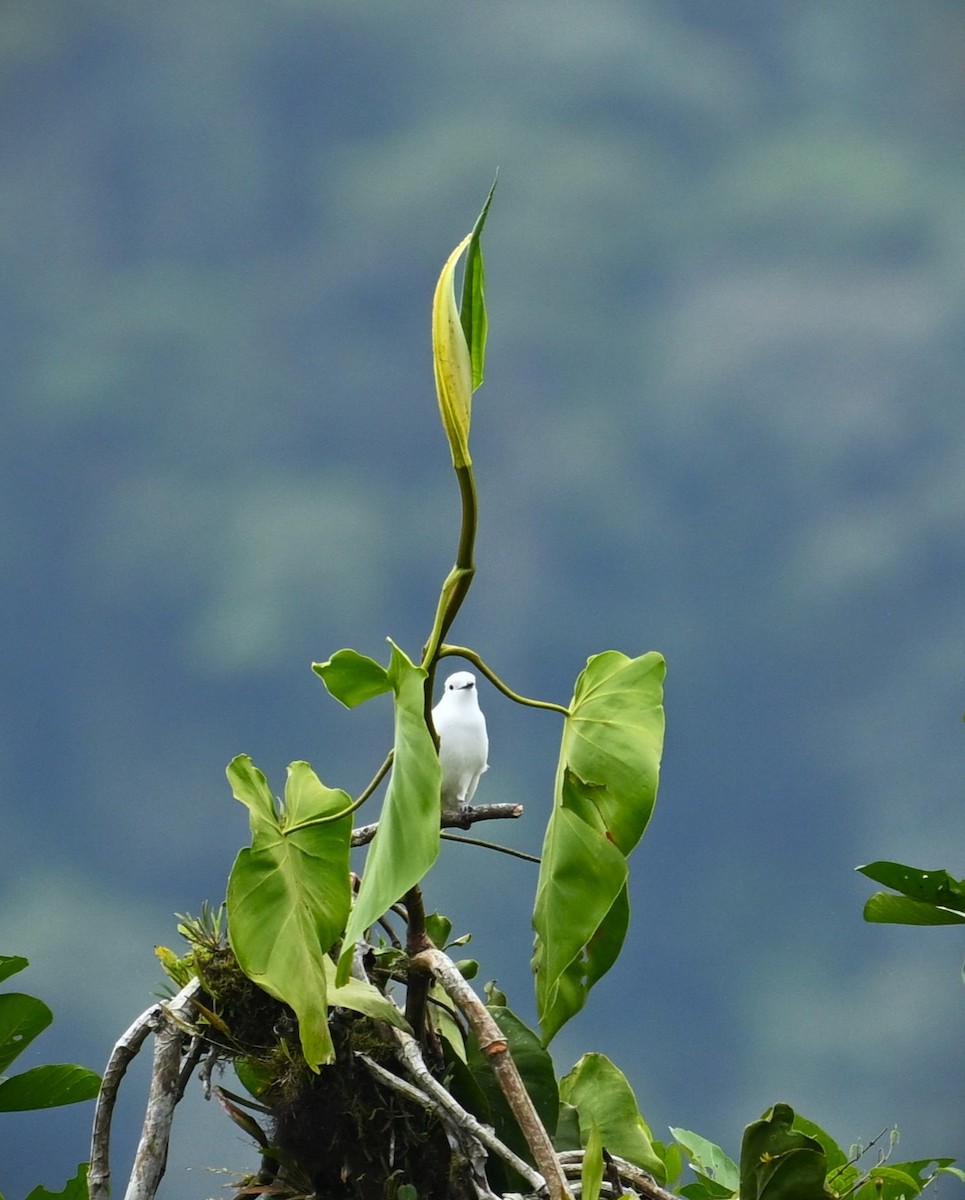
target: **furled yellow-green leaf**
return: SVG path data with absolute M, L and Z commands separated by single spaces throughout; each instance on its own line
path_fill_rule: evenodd
M 392 771 L 375 836 L 369 848 L 362 879 L 345 934 L 338 976 L 340 985 L 348 979 L 354 945 L 369 927 L 427 873 L 439 853 L 441 768 L 424 716 L 425 669 L 413 664 L 394 643 L 387 675 L 394 694 L 394 747 Z
M 480 239 L 493 195 L 494 184 L 473 229 L 450 254 L 439 277 L 433 299 L 431 324 L 434 372 L 441 419 L 450 446 L 454 467 L 470 467 L 469 441 L 472 393 L 483 379 L 487 321 L 484 293 L 484 269 Z M 465 252 L 466 258 L 461 306 L 457 305 L 455 279 L 457 265 Z
M 536 935 L 533 963 L 540 1025 L 546 1042 L 581 1008 L 591 987 L 612 966 L 622 946 L 628 923 L 627 858 L 646 828 L 655 804 L 664 731 L 663 695 L 664 659 L 654 651 L 632 659 L 616 650 L 593 656 L 578 678 L 563 730 L 554 808 L 545 836 L 533 921 Z
M 302 1049 L 307 1063 L 314 1068 L 333 1059 L 334 1051 L 328 1027 L 326 955 L 344 930 L 350 903 L 349 858 L 352 817 L 344 815 L 352 800 L 344 791 L 324 786 L 306 762 L 294 762 L 289 767 L 284 804 L 279 812 L 266 780 L 248 756 L 238 756 L 227 769 L 235 797 L 248 807 L 253 844 L 239 853 L 228 881 L 227 902 L 230 942 L 243 972 L 264 990 L 293 1009 L 298 1020 Z

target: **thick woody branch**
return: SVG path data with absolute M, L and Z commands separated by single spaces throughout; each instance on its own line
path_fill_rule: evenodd
M 518 1124 L 532 1152 L 538 1168 L 544 1178 L 551 1200 L 572 1200 L 572 1196 L 548 1134 L 539 1117 L 512 1058 L 504 1035 L 477 995 L 464 979 L 449 957 L 437 949 L 429 949 L 416 956 L 412 963 L 431 972 L 470 1022 L 480 1048 L 490 1064 Z
M 152 1030 L 158 1034 L 151 1091 L 141 1142 L 155 1148 L 154 1157 L 161 1146 L 158 1136 L 163 1128 L 148 1118 L 159 1111 L 153 1094 L 162 1088 L 161 1079 L 173 1098 L 171 1112 L 184 1085 L 180 1075 L 180 1053 L 182 1030 L 190 1018 L 193 1000 L 201 990 L 200 982 L 193 978 L 171 1002 L 153 1005 L 138 1017 L 116 1043 L 104 1072 L 95 1108 L 88 1185 L 90 1200 L 107 1200 L 110 1188 L 110 1138 L 112 1117 L 119 1087 L 128 1067 Z M 138 1156 L 127 1192 L 129 1200 L 154 1194 L 140 1188 L 133 1190 L 136 1175 L 147 1183 L 154 1173 L 147 1169 L 150 1155 L 139 1146 Z M 163 1174 L 170 1123 L 168 1118 L 160 1170 L 153 1185 L 154 1191 Z

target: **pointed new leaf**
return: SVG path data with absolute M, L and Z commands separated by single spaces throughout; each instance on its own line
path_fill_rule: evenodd
M 449 444 L 454 467 L 470 467 L 469 440 L 473 379 L 471 355 L 455 299 L 455 274 L 457 263 L 471 241 L 471 234 L 465 237 L 450 255 L 437 282 L 432 309 L 432 340 L 435 380 L 441 419 Z
M 460 321 L 470 352 L 473 391 L 483 383 L 485 351 L 488 329 L 488 321 L 485 302 L 485 272 L 480 240 L 496 187 L 495 179 L 487 199 L 471 233 L 465 261 L 460 317 Z
M 0 1075 L 9 1065 L 51 1022 L 53 1018 L 51 1011 L 42 1001 L 30 995 L 17 993 L 2 993 L 0 997 Z
M 253 844 L 239 853 L 229 879 L 227 899 L 230 942 L 243 972 L 257 984 L 296 1012 L 304 1058 L 313 1068 L 332 1059 L 334 1052 L 328 1028 L 325 957 L 345 927 L 350 903 L 349 863 L 351 815 L 340 816 L 352 803 L 346 792 L 324 786 L 306 762 L 290 764 L 283 809 L 279 814 L 264 776 L 245 755 L 229 764 L 228 775 L 236 798 L 249 808 Z
M 603 1142 L 598 1124 L 594 1121 L 591 1126 L 585 1147 L 581 1171 L 581 1197 L 585 1200 L 599 1200 L 604 1173 Z
M 393 644 L 388 676 L 395 696 L 393 766 L 377 830 L 369 849 L 362 880 L 345 933 L 338 978 L 341 985 L 347 980 L 355 943 L 378 918 L 426 875 L 438 856 L 440 840 L 441 767 L 424 715 L 425 669 L 414 665 L 398 647 Z
M 350 709 L 375 696 L 391 690 L 391 686 L 385 668 L 374 660 L 351 649 L 344 649 L 337 652 L 326 663 L 312 663 L 312 670 L 320 676 L 331 695 L 346 707 Z
M 35 1110 L 62 1106 L 92 1099 L 97 1095 L 100 1085 L 100 1077 L 94 1072 L 86 1068 L 71 1064 L 53 1064 L 39 1066 L 22 1073 L 0 1081 L 0 1112 Z
M 577 1108 L 583 1145 L 587 1144 L 593 1124 L 598 1125 L 603 1145 L 613 1154 L 624 1158 L 649 1171 L 661 1182 L 665 1182 L 665 1167 L 654 1147 L 651 1132 L 638 1107 L 632 1088 L 623 1073 L 603 1054 L 591 1053 L 583 1056 L 568 1075 L 560 1081 L 560 1100 Z
M 554 808 L 545 836 L 534 916 L 536 935 L 534 959 L 538 1013 L 545 1042 L 580 1009 L 590 988 L 613 965 L 622 945 L 628 924 L 627 858 L 647 827 L 655 803 L 664 730 L 662 691 L 665 666 L 662 656 L 652 652 L 633 659 L 614 650 L 592 657 L 578 679 L 564 727 Z

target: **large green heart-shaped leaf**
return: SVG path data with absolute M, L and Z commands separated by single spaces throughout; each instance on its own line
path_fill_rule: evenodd
M 606 1056 L 595 1052 L 583 1056 L 568 1075 L 560 1081 L 560 1100 L 577 1109 L 583 1146 L 587 1145 L 594 1125 L 598 1128 L 603 1145 L 610 1153 L 620 1156 L 652 1173 L 661 1182 L 665 1182 L 666 1173 L 664 1164 L 654 1148 L 651 1131 L 639 1110 L 632 1088 L 624 1075 Z
M 626 886 L 628 856 L 644 832 L 655 804 L 664 731 L 662 699 L 665 662 L 654 651 L 633 659 L 615 650 L 592 657 L 579 677 L 564 726 L 553 811 L 545 835 L 533 922 L 536 934 L 533 962 L 539 1018 L 545 1042 L 580 1009 L 590 988 L 613 965 L 625 937 L 629 913 Z
M 387 675 L 395 696 L 393 766 L 377 830 L 368 852 L 362 880 L 345 932 L 338 977 L 340 985 L 348 980 L 355 943 L 375 921 L 426 875 L 438 856 L 440 841 L 441 767 L 424 715 L 426 670 L 413 664 L 394 643 Z
M 350 908 L 349 858 L 352 816 L 344 814 L 352 803 L 346 792 L 324 786 L 306 762 L 294 762 L 289 766 L 284 805 L 279 813 L 266 780 L 248 756 L 238 756 L 227 769 L 235 797 L 249 809 L 253 845 L 239 853 L 229 878 L 227 904 L 230 942 L 243 972 L 264 990 L 293 1009 L 298 1020 L 301 1042 L 306 1061 L 314 1068 L 333 1059 L 334 1051 L 328 1027 L 325 956 L 343 932 Z

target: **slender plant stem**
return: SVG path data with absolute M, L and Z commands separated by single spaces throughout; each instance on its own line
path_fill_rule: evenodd
M 365 803 L 376 789 L 390 769 L 394 758 L 394 750 L 390 750 L 372 780 L 363 791 L 350 805 L 335 813 L 328 814 L 301 822 L 296 825 L 286 826 L 285 832 L 289 834 L 301 829 L 333 823 L 353 813 Z
M 465 659 L 473 664 L 501 692 L 516 703 L 526 706 L 554 711 L 568 717 L 570 711 L 567 707 L 548 701 L 537 700 L 525 697 L 513 691 L 499 678 L 477 653 L 470 648 L 443 643 L 439 648 L 438 657 L 457 656 Z
M 477 846 L 495 851 L 533 863 L 540 864 L 540 858 L 517 849 L 490 842 L 486 840 L 452 834 L 444 832 L 440 835 L 444 840 Z

